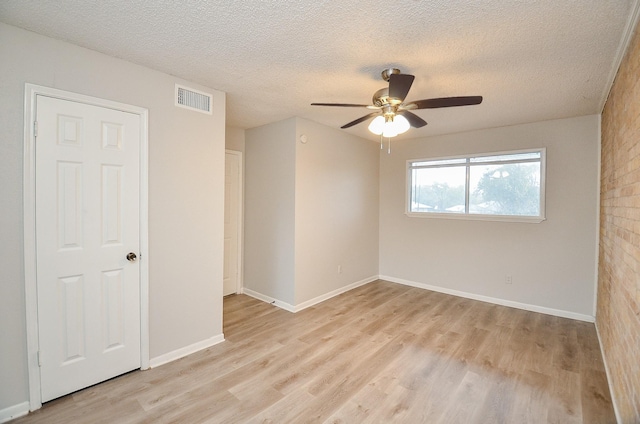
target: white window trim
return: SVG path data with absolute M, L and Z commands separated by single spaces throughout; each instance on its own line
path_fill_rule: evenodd
M 405 215 L 414 218 L 443 219 L 485 221 L 513 222 L 522 223 L 540 223 L 546 220 L 546 147 L 538 148 L 507 151 L 475 153 L 461 155 L 441 157 L 434 157 L 418 159 L 410 159 L 406 161 L 405 168 Z M 534 152 L 540 152 L 540 216 L 532 216 L 499 215 L 479 214 L 457 213 L 417 212 L 410 211 L 411 193 L 411 163 L 426 161 L 433 161 L 459 159 L 472 157 L 493 156 L 516 154 L 532 153 Z M 465 196 L 467 196 L 469 182 L 466 180 Z M 468 198 L 464 200 L 468 203 Z

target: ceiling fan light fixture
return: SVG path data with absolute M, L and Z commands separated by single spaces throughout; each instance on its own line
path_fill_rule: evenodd
M 373 134 L 380 135 L 383 133 L 385 124 L 385 120 L 383 116 L 379 116 L 374 119 L 371 122 L 368 127 L 369 131 L 373 133 Z
M 409 130 L 410 128 L 410 124 L 409 122 L 404 116 L 400 115 L 396 115 L 394 118 L 393 123 L 397 130 L 397 134 L 402 134 Z
M 391 138 L 397 136 L 398 134 L 396 130 L 393 126 L 387 126 L 384 131 L 383 130 L 382 136 L 386 138 Z
M 394 116 L 386 116 L 388 117 L 380 116 L 376 117 L 368 126 L 369 131 L 377 135 L 381 135 L 384 137 L 389 138 L 394 137 L 405 132 L 410 128 L 410 124 L 407 119 L 400 115 L 396 115 Z

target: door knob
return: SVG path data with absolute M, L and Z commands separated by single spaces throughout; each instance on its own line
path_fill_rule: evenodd
M 137 258 L 137 255 L 133 252 L 131 252 L 126 255 L 126 259 L 131 262 L 135 262 Z

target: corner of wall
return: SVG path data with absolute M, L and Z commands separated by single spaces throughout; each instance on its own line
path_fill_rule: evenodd
M 601 218 L 600 213 L 601 189 L 602 161 L 602 115 L 601 113 L 597 115 L 598 119 L 597 126 L 598 126 L 597 149 L 597 182 L 598 188 L 597 192 L 596 213 L 596 226 L 597 230 L 596 233 L 595 260 L 594 294 L 593 307 L 593 316 L 596 317 L 597 313 L 598 292 L 599 276 L 599 265 L 600 257 L 599 253 L 600 247 L 600 222 Z

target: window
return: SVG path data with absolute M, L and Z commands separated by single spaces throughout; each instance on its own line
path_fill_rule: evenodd
M 545 149 L 537 149 L 524 151 L 496 153 L 459 157 L 413 160 L 407 161 L 408 175 L 408 193 L 407 212 L 408 216 L 439 217 L 536 222 L 544 221 L 544 195 Z

